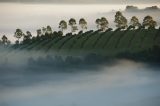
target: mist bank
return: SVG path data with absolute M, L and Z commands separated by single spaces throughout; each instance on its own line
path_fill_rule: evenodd
M 5 74 L 0 71 L 0 104 L 4 106 L 36 106 L 34 105 L 42 106 L 46 105 L 63 106 L 95 106 L 100 105 L 129 106 L 127 105 L 135 106 L 133 105 L 140 106 L 151 106 L 149 105 L 157 106 L 160 104 L 159 100 L 160 94 L 159 92 L 160 86 L 159 80 L 160 76 L 160 72 L 158 67 L 157 69 L 150 68 L 145 64 L 141 62 L 135 62 L 127 60 L 118 60 L 111 65 L 103 64 L 100 68 L 94 69 L 85 69 L 85 71 L 81 68 L 76 68 L 71 71 L 65 72 L 65 68 L 62 72 L 48 71 L 47 72 L 47 68 L 43 68 L 39 66 L 36 70 L 28 70 L 24 68 L 14 70 L 14 68 L 5 71 Z M 49 67 L 53 70 L 58 70 L 53 67 Z M 39 70 L 44 71 L 40 72 Z

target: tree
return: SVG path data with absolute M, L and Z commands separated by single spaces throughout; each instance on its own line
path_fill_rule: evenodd
M 138 27 L 138 29 L 141 25 L 139 22 L 138 18 L 135 16 L 133 16 L 130 21 L 131 26 L 136 27 Z
M 48 25 L 46 31 L 46 32 L 48 35 L 52 34 L 52 30 L 51 26 Z
M 150 22 L 150 28 L 155 28 L 157 26 L 157 22 L 153 20 Z
M 4 34 L 2 37 L 2 42 L 4 45 L 7 44 L 8 39 Z
M 32 35 L 30 31 L 26 31 L 26 36 L 25 34 L 23 40 L 25 41 L 29 41 L 31 39 Z
M 42 34 L 41 29 L 37 29 L 37 37 L 40 37 Z
M 100 22 L 101 30 L 104 31 L 108 28 L 109 23 L 107 19 L 104 17 L 103 16 L 100 20 Z
M 121 29 L 125 29 L 127 26 L 127 20 L 122 14 L 120 11 L 117 11 L 115 17 L 115 21 L 114 22 L 116 23 L 116 27 Z
M 77 27 L 76 24 L 76 20 L 73 18 L 72 17 L 69 21 L 69 25 L 71 26 L 71 32 L 77 32 L 75 31 L 79 29 Z
M 67 29 L 67 22 L 63 20 L 61 22 L 60 20 L 59 26 L 61 32 L 62 30 L 62 32 Z
M 58 31 L 58 36 L 63 36 L 63 32 L 62 31 Z
M 79 24 L 82 29 L 83 30 L 87 29 L 87 23 L 85 19 L 83 18 L 82 17 L 79 21 Z
M 24 34 L 21 29 L 16 29 L 16 31 L 14 35 L 14 38 L 15 36 L 18 40 L 19 43 L 19 39 L 23 36 L 24 36 Z
M 145 29 L 146 27 L 149 28 L 155 28 L 155 27 L 157 24 L 157 22 L 153 20 L 153 18 L 152 17 L 148 15 L 149 16 L 144 17 L 142 25 L 143 25 Z
M 45 34 L 47 30 L 45 27 L 42 27 L 42 35 L 46 35 Z
M 100 19 L 96 19 L 95 23 L 97 24 L 97 29 L 100 29 L 101 20 Z
M 19 40 L 16 40 L 15 43 L 17 46 L 19 44 Z

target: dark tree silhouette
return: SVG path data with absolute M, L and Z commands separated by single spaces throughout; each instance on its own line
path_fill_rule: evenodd
M 8 39 L 4 34 L 2 37 L 2 42 L 4 45 L 7 44 Z
M 115 21 L 114 22 L 116 23 L 116 27 L 121 29 L 125 29 L 127 26 L 127 20 L 122 14 L 120 11 L 117 11 L 115 17 Z
M 58 36 L 63 36 L 63 32 L 62 31 L 58 31 Z
M 72 17 L 69 21 L 69 25 L 71 26 L 71 32 L 77 32 L 75 31 L 79 29 L 77 27 L 76 24 L 76 20 L 73 18 Z
M 101 28 L 102 31 L 106 31 L 106 29 L 107 29 L 109 24 L 108 20 L 104 17 L 103 16 L 100 20 L 100 24 Z
M 48 25 L 46 30 L 46 34 L 50 35 L 51 33 L 52 35 L 52 30 L 51 26 Z
M 59 24 L 60 31 L 65 32 L 63 31 L 67 29 L 67 22 L 63 20 L 61 20 Z
M 47 30 L 45 27 L 42 27 L 42 35 L 45 35 Z
M 97 28 L 99 31 L 100 27 L 101 21 L 100 19 L 96 19 L 95 23 L 97 24 Z
M 135 16 L 133 16 L 130 21 L 131 26 L 135 27 L 136 28 L 137 27 L 138 29 L 141 25 L 137 17 Z
M 148 15 L 149 16 L 144 17 L 142 25 L 145 27 L 143 28 L 155 28 L 157 26 L 157 22 L 153 20 L 153 18 L 152 17 Z
M 28 43 L 30 40 L 32 36 L 31 32 L 30 31 L 26 31 L 26 35 L 24 35 L 23 42 L 24 42 Z
M 87 29 L 87 23 L 85 19 L 83 18 L 82 17 L 79 21 L 79 24 L 81 28 L 83 31 Z
M 18 40 L 19 43 L 19 39 L 23 36 L 25 35 L 22 31 L 21 29 L 16 29 L 16 31 L 14 35 L 14 38 L 15 36 Z
M 37 37 L 38 37 L 42 36 L 42 32 L 41 29 L 37 29 Z

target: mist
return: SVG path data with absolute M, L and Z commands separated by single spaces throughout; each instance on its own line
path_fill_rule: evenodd
M 49 54 L 45 54 L 41 52 L 27 51 L 29 52 L 24 51 L 12 50 L 1 49 L 0 56 L 1 57 L 0 62 L 0 105 L 5 106 L 69 106 L 102 106 L 106 105 L 111 106 L 152 106 L 160 106 L 160 91 L 159 93 L 160 85 L 160 72 L 158 67 L 151 66 L 145 63 L 140 62 L 136 62 L 129 60 L 124 59 L 108 61 L 109 62 L 101 62 L 101 59 L 97 62 L 85 62 L 89 59 L 82 58 L 82 56 L 78 57 L 74 57 L 74 60 L 83 61 L 84 64 L 78 64 L 78 62 L 75 64 L 69 61 L 66 61 L 67 56 L 61 56 L 62 58 L 58 58 L 58 61 L 55 61 L 56 54 L 52 53 L 51 57 L 47 58 Z M 68 63 L 72 63 L 71 65 Z M 64 68 L 58 68 L 63 67 Z

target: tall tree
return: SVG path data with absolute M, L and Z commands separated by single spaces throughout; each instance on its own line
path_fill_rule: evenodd
M 42 27 L 42 35 L 45 35 L 47 30 L 45 27 Z
M 7 44 L 8 39 L 4 34 L 2 37 L 2 42 L 3 44 Z
M 100 22 L 101 30 L 104 31 L 108 28 L 109 23 L 107 19 L 104 17 L 103 16 L 100 20 Z
M 87 23 L 85 19 L 83 18 L 82 17 L 79 21 L 79 24 L 83 31 L 87 29 Z
M 14 38 L 15 36 L 18 40 L 19 43 L 19 39 L 23 36 L 24 36 L 24 34 L 21 29 L 16 29 L 16 31 L 14 35 Z
M 41 29 L 37 29 L 37 37 L 39 37 L 43 34 L 42 33 Z
M 73 18 L 72 17 L 69 21 L 69 25 L 71 26 L 71 32 L 77 32 L 75 31 L 79 29 L 77 27 L 76 24 L 76 20 Z
M 63 31 L 67 29 L 67 22 L 65 20 L 61 20 L 59 24 L 60 31 L 65 32 Z
M 153 20 L 153 18 L 152 17 L 148 15 L 149 16 L 144 17 L 142 25 L 146 28 L 155 28 L 155 27 L 157 24 L 157 22 Z
M 116 27 L 122 29 L 126 28 L 127 26 L 127 20 L 120 11 L 117 11 L 115 17 L 115 21 L 114 22 L 116 23 Z
M 133 16 L 130 21 L 131 26 L 136 27 L 138 27 L 138 29 L 141 25 L 137 17 L 135 16 Z
M 101 19 L 97 18 L 99 19 L 96 19 L 95 23 L 97 24 L 97 29 L 100 29 Z
M 52 30 L 51 26 L 48 25 L 46 31 L 46 33 L 50 35 L 51 33 L 52 35 Z
M 26 41 L 27 39 L 27 41 L 31 39 L 32 35 L 30 31 L 26 31 L 26 36 L 25 34 L 23 40 Z

